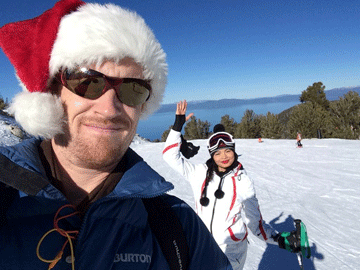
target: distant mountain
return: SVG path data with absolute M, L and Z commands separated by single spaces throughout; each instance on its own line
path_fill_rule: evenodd
M 280 103 L 291 102 L 295 102 L 299 101 L 300 94 L 296 95 L 281 95 L 272 97 L 268 97 L 251 99 L 228 99 L 212 100 L 192 101 L 188 102 L 188 109 L 190 110 L 203 109 L 201 110 L 235 107 L 243 105 L 257 104 Z M 329 101 L 337 100 L 345 94 L 350 91 L 358 92 L 360 96 L 360 85 L 355 87 L 349 87 L 337 88 L 329 90 L 325 90 L 326 96 Z M 170 104 L 163 104 L 157 112 L 157 113 L 172 112 L 176 110 L 176 103 Z

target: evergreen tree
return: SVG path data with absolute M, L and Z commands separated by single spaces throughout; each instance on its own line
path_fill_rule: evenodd
M 204 122 L 199 119 L 197 119 L 194 115 L 186 125 L 184 129 L 184 137 L 186 140 L 201 139 L 206 139 L 209 137 L 210 133 L 209 129 L 210 129 L 211 124 L 207 121 Z
M 0 96 L 0 110 L 4 110 L 7 106 L 7 102 L 5 102 L 3 98 Z
M 318 104 L 306 103 L 295 106 L 291 113 L 290 118 L 287 125 L 288 133 L 291 138 L 296 138 L 297 132 L 300 132 L 304 137 L 311 138 L 328 137 L 329 135 L 327 128 L 330 122 L 330 113 Z
M 236 126 L 234 137 L 237 138 L 257 138 L 261 136 L 260 120 L 259 117 L 255 114 L 253 110 L 251 110 L 247 109 L 244 113 L 244 117 L 243 115 L 241 122 Z
M 172 129 L 173 125 L 171 125 L 168 129 L 164 131 L 162 135 L 160 140 L 161 142 L 165 142 L 171 129 Z
M 283 130 L 283 126 L 280 122 L 278 115 L 273 114 L 269 112 L 268 112 L 266 116 L 260 117 L 261 135 L 262 137 L 267 138 L 272 138 L 277 139 L 281 138 Z
M 236 127 L 237 124 L 233 118 L 230 118 L 230 116 L 226 114 L 227 115 L 225 115 L 221 117 L 221 121 L 220 123 L 225 127 L 225 131 L 229 133 L 234 136 Z
M 313 104 L 317 104 L 324 108 L 326 110 L 328 110 L 330 106 L 330 102 L 327 100 L 326 95 L 324 91 L 325 90 L 325 86 L 320 82 L 316 82 L 318 83 L 313 83 L 313 85 L 308 87 L 306 90 L 302 91 L 302 93 L 300 97 L 300 101 L 301 103 L 308 102 L 312 102 Z
M 359 138 L 360 134 L 360 98 L 357 92 L 350 91 L 345 94 L 343 98 L 341 98 L 337 101 L 332 102 L 331 105 L 332 118 L 331 119 L 331 127 L 332 137 L 348 139 L 355 139 Z

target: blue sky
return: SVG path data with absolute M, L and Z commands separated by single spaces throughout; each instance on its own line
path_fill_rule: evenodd
M 194 100 L 233 98 L 248 98 L 265 97 L 286 94 L 299 94 L 315 82 L 322 81 L 327 90 L 334 88 L 356 86 L 360 85 L 360 0 L 354 0 L 232 0 L 165 0 L 161 1 L 149 0 L 138 0 L 106 1 L 100 0 L 91 2 L 104 3 L 111 2 L 133 10 L 143 16 L 159 40 L 167 54 L 169 67 L 168 85 L 163 103 L 172 103 L 183 99 Z M 12 0 L 0 2 L 2 13 L 0 17 L 0 26 L 10 22 L 32 18 L 53 6 L 56 1 L 48 0 Z M 0 95 L 10 100 L 15 94 L 21 91 L 12 66 L 2 51 L 0 57 Z

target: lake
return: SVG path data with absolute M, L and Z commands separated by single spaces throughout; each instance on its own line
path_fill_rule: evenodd
M 211 128 L 216 124 L 221 121 L 221 117 L 227 114 L 232 118 L 238 123 L 240 122 L 244 114 L 247 109 L 251 109 L 257 114 L 266 114 L 269 112 L 277 114 L 295 105 L 299 104 L 298 100 L 297 102 L 268 103 L 266 104 L 250 104 L 234 107 L 209 110 L 208 109 L 204 110 L 199 109 L 187 112 L 189 113 L 193 112 L 195 117 L 203 121 L 207 121 L 211 123 Z M 162 134 L 166 130 L 174 123 L 175 117 L 175 111 L 173 112 L 155 113 L 150 117 L 146 120 L 141 120 L 138 125 L 137 132 L 140 136 L 146 138 L 150 140 L 160 139 Z

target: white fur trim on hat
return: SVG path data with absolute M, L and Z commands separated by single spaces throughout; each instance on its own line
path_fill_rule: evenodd
M 32 93 L 24 91 L 15 96 L 8 110 L 10 114 L 14 114 L 17 122 L 21 124 L 25 131 L 32 135 L 42 137 L 46 139 L 51 139 L 57 134 L 63 133 L 64 110 L 59 98 L 49 93 L 44 93 L 36 92 Z
M 142 66 L 145 79 L 151 80 L 152 91 L 150 99 L 146 102 L 141 119 L 145 118 L 154 112 L 159 108 L 162 101 L 167 81 L 167 70 L 166 55 L 150 28 L 146 24 L 143 18 L 133 12 L 112 4 L 103 5 L 95 4 L 85 4 L 76 11 L 65 16 L 61 19 L 58 35 L 55 41 L 50 60 L 50 79 L 62 68 L 73 68 L 79 65 L 83 65 L 96 63 L 99 64 L 106 60 L 119 61 L 125 57 L 129 57 Z

